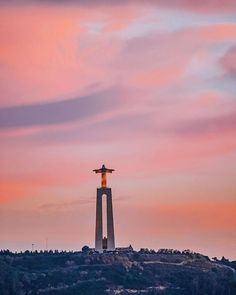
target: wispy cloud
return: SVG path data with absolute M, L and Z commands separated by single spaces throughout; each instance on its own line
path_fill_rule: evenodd
M 173 125 L 168 129 L 171 133 L 173 130 L 173 134 L 185 137 L 186 136 L 192 137 L 197 136 L 206 136 L 206 135 L 210 136 L 215 135 L 220 136 L 223 132 L 224 134 L 231 133 L 236 133 L 236 111 L 229 112 L 231 113 L 216 116 L 211 118 L 207 117 L 203 118 L 183 120 L 174 125 Z M 236 106 L 233 107 L 236 109 Z
M 71 4 L 81 6 L 91 7 L 104 6 L 113 6 L 136 5 L 140 5 L 144 6 L 149 5 L 166 8 L 176 8 L 181 9 L 188 10 L 195 13 L 208 13 L 208 14 L 228 12 L 236 8 L 236 4 L 234 0 L 229 0 L 219 1 L 209 0 L 205 1 L 201 0 L 195 1 L 197 0 L 144 0 L 146 1 L 140 0 L 119 0 L 121 1 L 113 0 L 24 0 L 20 3 L 31 4 L 40 4 L 67 5 Z M 16 4 L 20 2 L 16 0 L 12 0 L 9 4 Z M 5 4 L 10 1 L 1 0 L 0 3 Z
M 54 211 L 66 211 L 71 210 L 75 207 L 83 205 L 87 205 L 93 203 L 94 203 L 94 198 L 86 198 L 82 199 L 67 202 L 55 203 L 46 203 L 38 207 L 38 211 L 39 210 L 43 212 Z
M 235 45 L 233 46 L 232 46 L 220 60 L 221 61 L 219 61 L 221 65 L 225 71 L 227 75 L 234 77 L 236 77 L 236 45 Z
M 60 211 L 64 211 L 73 210 L 75 207 L 80 206 L 92 204 L 95 204 L 95 198 L 90 198 L 84 198 L 76 200 L 66 202 L 50 203 L 46 203 L 39 206 L 38 209 L 41 212 Z M 129 195 L 125 195 L 127 196 L 122 195 L 121 196 L 115 197 L 112 199 L 116 202 L 123 201 L 121 202 L 129 200 L 132 197 Z
M 28 127 L 35 126 L 43 126 L 66 123 L 71 121 L 80 120 L 102 114 L 110 111 L 118 107 L 122 104 L 122 99 L 120 89 L 116 88 L 112 88 L 106 90 L 82 97 L 58 101 L 28 105 L 22 105 L 10 107 L 0 108 L 0 128 Z

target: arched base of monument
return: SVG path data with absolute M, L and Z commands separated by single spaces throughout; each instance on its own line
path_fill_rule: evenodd
M 114 251 L 115 249 L 114 227 L 113 215 L 112 200 L 112 193 L 111 188 L 104 188 L 102 187 L 97 189 L 96 211 L 96 220 L 95 241 L 95 250 L 99 252 L 103 252 L 105 250 L 110 251 Z M 103 232 L 102 211 L 102 197 L 104 196 L 106 197 L 107 207 L 107 238 L 103 236 Z

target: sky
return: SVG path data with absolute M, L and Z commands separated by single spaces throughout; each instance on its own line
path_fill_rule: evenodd
M 91 171 L 104 165 L 116 171 L 108 176 L 108 185 L 112 187 L 116 245 L 121 247 L 131 244 L 137 250 L 142 247 L 154 248 L 190 249 L 210 256 L 225 257 L 236 260 L 236 29 L 236 0 L 122 0 L 77 0 L 58 1 L 48 0 L 13 1 L 0 1 L 0 184 L 0 248 L 15 251 L 30 249 L 33 243 L 36 250 L 45 249 L 47 240 L 49 249 L 80 250 L 85 244 L 94 247 L 96 189 L 100 184 L 100 177 Z

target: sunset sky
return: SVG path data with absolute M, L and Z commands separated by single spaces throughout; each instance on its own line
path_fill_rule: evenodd
M 100 184 L 100 177 L 91 171 L 103 164 L 116 170 L 112 175 L 108 175 L 108 185 L 112 187 L 116 242 L 117 246 L 160 248 L 190 249 L 208 255 L 236 259 L 236 0 L 230 0 L 96 0 L 50 0 L 7 1 L 0 1 L 0 165 L 0 248 L 17 251 L 31 249 L 31 244 L 35 243 L 35 249 L 45 249 L 45 242 L 47 237 L 49 248 L 80 250 L 84 244 L 94 247 L 95 225 L 95 205 L 96 189 Z

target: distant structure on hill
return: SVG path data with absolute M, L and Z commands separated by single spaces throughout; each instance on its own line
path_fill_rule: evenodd
M 117 247 L 116 249 L 117 253 L 127 253 L 135 251 L 134 250 L 132 246 L 130 245 L 127 247 Z
M 97 188 L 96 209 L 96 216 L 95 239 L 95 250 L 101 253 L 105 250 L 109 251 L 113 251 L 115 250 L 115 246 L 114 223 L 113 218 L 112 195 L 112 189 L 107 187 L 107 182 L 106 175 L 107 173 L 111 173 L 115 170 L 113 169 L 109 169 L 104 166 L 106 165 L 102 165 L 102 168 L 92 170 L 96 173 L 100 173 L 101 175 L 101 187 Z M 105 194 L 106 198 L 107 210 L 107 237 L 103 237 L 103 227 L 102 204 L 102 198 Z

